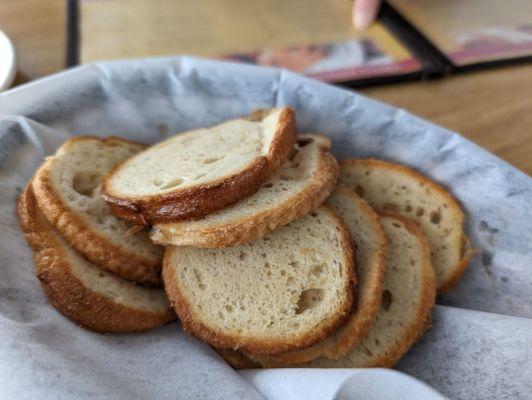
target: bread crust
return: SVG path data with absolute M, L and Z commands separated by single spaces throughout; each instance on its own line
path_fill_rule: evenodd
M 160 277 L 161 261 L 151 257 L 133 253 L 113 243 L 107 238 L 93 229 L 84 219 L 83 215 L 71 209 L 62 199 L 51 180 L 50 171 L 52 160 L 46 160 L 38 170 L 32 182 L 32 186 L 38 205 L 49 221 L 74 248 L 88 260 L 124 278 L 132 280 L 138 283 L 156 286 L 161 286 L 162 282 Z M 60 149 L 66 149 L 76 142 L 89 139 L 100 141 L 105 144 L 122 143 L 126 142 L 141 145 L 134 142 L 130 142 L 117 138 L 103 139 L 87 136 L 73 138 L 66 142 Z
M 413 169 L 403 165 L 378 159 L 369 158 L 365 159 L 346 159 L 340 161 L 340 168 L 351 165 L 361 165 L 371 167 L 383 167 L 390 170 L 394 170 L 409 176 L 414 179 L 421 182 L 444 198 L 454 212 L 462 230 L 465 218 L 461 207 L 457 200 L 442 186 L 420 173 Z M 450 288 L 457 282 L 467 266 L 473 254 L 473 253 L 464 251 L 462 257 L 452 269 L 453 271 L 448 275 L 446 279 L 438 283 L 437 290 L 438 294 L 442 294 Z M 462 240 L 468 241 L 464 234 Z M 381 212 L 386 210 L 377 210 Z
M 17 215 L 24 234 L 32 250 L 36 268 L 36 274 L 46 295 L 53 306 L 61 313 L 82 327 L 98 332 L 130 332 L 143 331 L 159 326 L 176 319 L 174 312 L 170 307 L 163 313 L 154 313 L 134 308 L 114 302 L 110 299 L 93 291 L 82 283 L 72 272 L 71 261 L 63 246 L 58 241 L 58 236 L 50 231 L 51 227 L 44 226 L 37 216 L 37 205 L 29 183 L 17 201 Z
M 103 178 L 102 195 L 116 215 L 137 224 L 150 225 L 159 223 L 198 218 L 231 205 L 243 198 L 256 192 L 268 177 L 272 175 L 287 158 L 295 142 L 297 132 L 295 122 L 294 111 L 290 108 L 285 108 L 281 114 L 278 128 L 273 138 L 268 155 L 257 158 L 249 165 L 237 173 L 227 177 L 218 179 L 208 184 L 201 184 L 185 189 L 173 192 L 149 196 L 133 197 L 121 196 L 113 192 L 110 181 L 113 175 L 123 167 L 126 161 L 117 165 Z
M 164 226 L 155 226 L 150 236 L 154 242 L 165 245 L 191 246 L 207 248 L 215 248 L 235 245 L 258 239 L 279 227 L 287 224 L 307 214 L 315 209 L 326 200 L 334 189 L 339 177 L 339 168 L 336 160 L 330 152 L 330 140 L 322 135 L 300 135 L 299 138 L 309 138 L 316 136 L 326 140 L 325 144 L 319 148 L 320 154 L 318 172 L 313 178 L 311 183 L 305 189 L 283 203 L 277 204 L 266 210 L 251 216 L 241 217 L 238 221 L 204 229 L 191 229 L 186 226 L 174 225 L 172 232 L 166 231 Z
M 320 357 L 325 357 L 333 359 L 340 359 L 363 340 L 367 335 L 380 309 L 382 289 L 386 270 L 387 239 L 380 221 L 379 217 L 367 203 L 352 191 L 344 186 L 340 185 L 335 189 L 343 195 L 348 197 L 369 217 L 373 229 L 379 239 L 379 250 L 374 254 L 371 267 L 372 278 L 367 282 L 371 285 L 370 294 L 371 300 L 361 307 L 360 301 L 350 317 L 342 328 L 342 334 L 333 341 L 327 339 L 312 346 L 295 351 L 271 356 L 275 361 L 290 364 L 305 363 Z M 260 357 L 256 357 L 256 361 L 263 362 Z M 240 356 L 246 360 L 245 356 Z
M 344 286 L 345 299 L 336 314 L 323 321 L 321 326 L 315 327 L 308 333 L 287 337 L 282 340 L 275 340 L 271 338 L 258 338 L 232 335 L 210 326 L 201 320 L 201 316 L 196 314 L 187 298 L 182 294 L 176 274 L 175 268 L 170 265 L 170 259 L 173 251 L 178 251 L 177 247 L 167 247 L 163 263 L 163 279 L 168 296 L 183 326 L 184 330 L 217 348 L 238 349 L 254 354 L 265 355 L 277 354 L 309 346 L 327 336 L 345 322 L 349 315 L 353 302 L 353 295 L 356 289 L 356 278 L 354 252 L 349 232 L 336 213 L 326 206 L 322 206 L 325 212 L 329 214 L 335 221 L 340 230 L 342 238 L 342 247 L 345 255 L 347 276 Z

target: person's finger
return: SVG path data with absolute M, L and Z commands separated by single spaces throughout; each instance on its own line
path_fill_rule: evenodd
M 355 0 L 353 7 L 353 12 L 352 17 L 353 23 L 356 28 L 360 30 L 366 29 L 376 18 L 378 11 L 380 7 L 381 0 Z

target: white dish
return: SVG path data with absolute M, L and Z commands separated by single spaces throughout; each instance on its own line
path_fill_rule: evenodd
M 16 55 L 14 47 L 11 41 L 4 32 L 0 31 L 0 92 L 10 87 L 15 77 L 16 71 Z

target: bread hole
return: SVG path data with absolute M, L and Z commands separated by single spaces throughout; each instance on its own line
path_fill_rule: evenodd
M 401 225 L 399 223 L 393 222 L 392 225 L 397 228 L 401 228 Z
M 409 261 L 410 261 L 410 265 L 413 266 L 417 265 L 416 264 L 416 261 L 415 260 L 411 258 Z
M 202 291 L 203 290 L 206 288 L 205 284 L 201 283 L 200 282 L 199 287 Z
M 389 290 L 385 290 L 382 292 L 381 303 L 381 308 L 386 311 L 388 311 L 391 305 L 392 301 L 392 295 L 390 291 Z
M 74 176 L 73 183 L 73 187 L 75 191 L 84 196 L 91 197 L 96 189 L 99 185 L 101 181 L 101 174 L 96 172 L 83 171 L 78 173 Z
M 417 207 L 416 209 L 416 213 L 415 213 L 417 217 L 419 217 L 423 216 L 424 212 L 424 209 L 421 207 Z
M 286 276 L 286 271 L 285 270 L 281 270 L 280 273 L 281 276 Z
M 295 281 L 293 277 L 289 277 L 287 280 L 287 284 L 288 286 L 292 285 Z
M 300 314 L 310 309 L 315 307 L 322 301 L 323 297 L 323 289 L 318 289 L 312 288 L 314 289 L 307 289 L 301 292 L 297 301 L 295 313 Z
M 222 311 L 218 311 L 218 316 L 223 320 L 225 320 L 225 316 Z
M 318 216 L 317 212 L 311 212 L 311 216 L 313 217 L 317 217 Z
M 430 214 L 430 219 L 431 223 L 435 224 L 436 225 L 440 223 L 442 216 L 441 218 L 441 213 L 438 211 L 432 211 Z
M 162 183 L 156 186 L 161 188 L 164 189 L 168 189 L 176 187 L 182 184 L 183 183 L 183 179 L 181 178 L 175 178 L 163 186 L 162 187 Z
M 193 178 L 195 180 L 201 179 L 202 177 L 206 176 L 206 173 L 202 173 Z
M 387 203 L 384 203 L 382 208 L 383 208 L 384 211 L 398 212 L 400 208 L 399 207 L 398 205 L 394 203 L 390 203 L 386 202 Z
M 365 196 L 364 195 L 364 190 L 362 186 L 358 185 L 356 185 L 355 190 L 356 193 L 361 197 Z
M 280 179 L 286 181 L 292 180 L 292 177 L 291 177 L 287 175 L 282 175 L 281 174 Z
M 273 187 L 273 183 L 269 182 L 270 183 L 266 183 L 264 186 L 263 184 L 263 188 L 269 188 Z
M 225 305 L 225 307 L 226 311 L 230 313 L 233 312 L 234 309 L 233 308 L 231 305 Z
M 313 139 L 311 138 L 300 138 L 296 140 L 296 142 L 300 148 L 304 147 L 309 144 L 313 142 Z
M 246 259 L 247 255 L 246 253 L 242 252 L 240 252 L 239 256 L 239 260 L 241 260 L 242 261 Z
M 314 266 L 311 271 L 312 275 L 317 278 L 318 278 L 323 274 L 325 269 L 325 265 L 323 264 L 319 264 L 321 265 Z
M 411 212 L 413 211 L 413 207 L 410 205 L 406 205 L 405 207 L 405 211 L 407 212 Z

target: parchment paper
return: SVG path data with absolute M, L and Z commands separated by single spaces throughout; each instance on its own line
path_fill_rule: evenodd
M 478 253 L 456 288 L 438 300 L 432 328 L 398 365 L 398 369 L 428 383 L 444 395 L 454 399 L 532 399 L 532 237 L 532 187 L 530 178 L 458 135 L 399 110 L 368 99 L 349 91 L 329 86 L 280 70 L 179 57 L 92 64 L 41 80 L 0 95 L 0 268 L 0 399 L 44 398 L 231 398 L 330 398 L 414 398 L 439 399 L 438 395 L 406 376 L 384 370 L 278 370 L 233 372 L 211 349 L 181 332 L 177 323 L 140 335 L 100 335 L 84 331 L 60 316 L 46 301 L 33 274 L 32 258 L 14 218 L 14 199 L 40 162 L 70 135 L 91 134 L 102 136 L 114 135 L 149 143 L 186 129 L 207 125 L 247 113 L 255 108 L 286 104 L 295 107 L 300 131 L 323 132 L 331 137 L 336 156 L 372 156 L 398 161 L 418 169 L 449 188 L 463 205 L 468 217 L 467 231 Z

